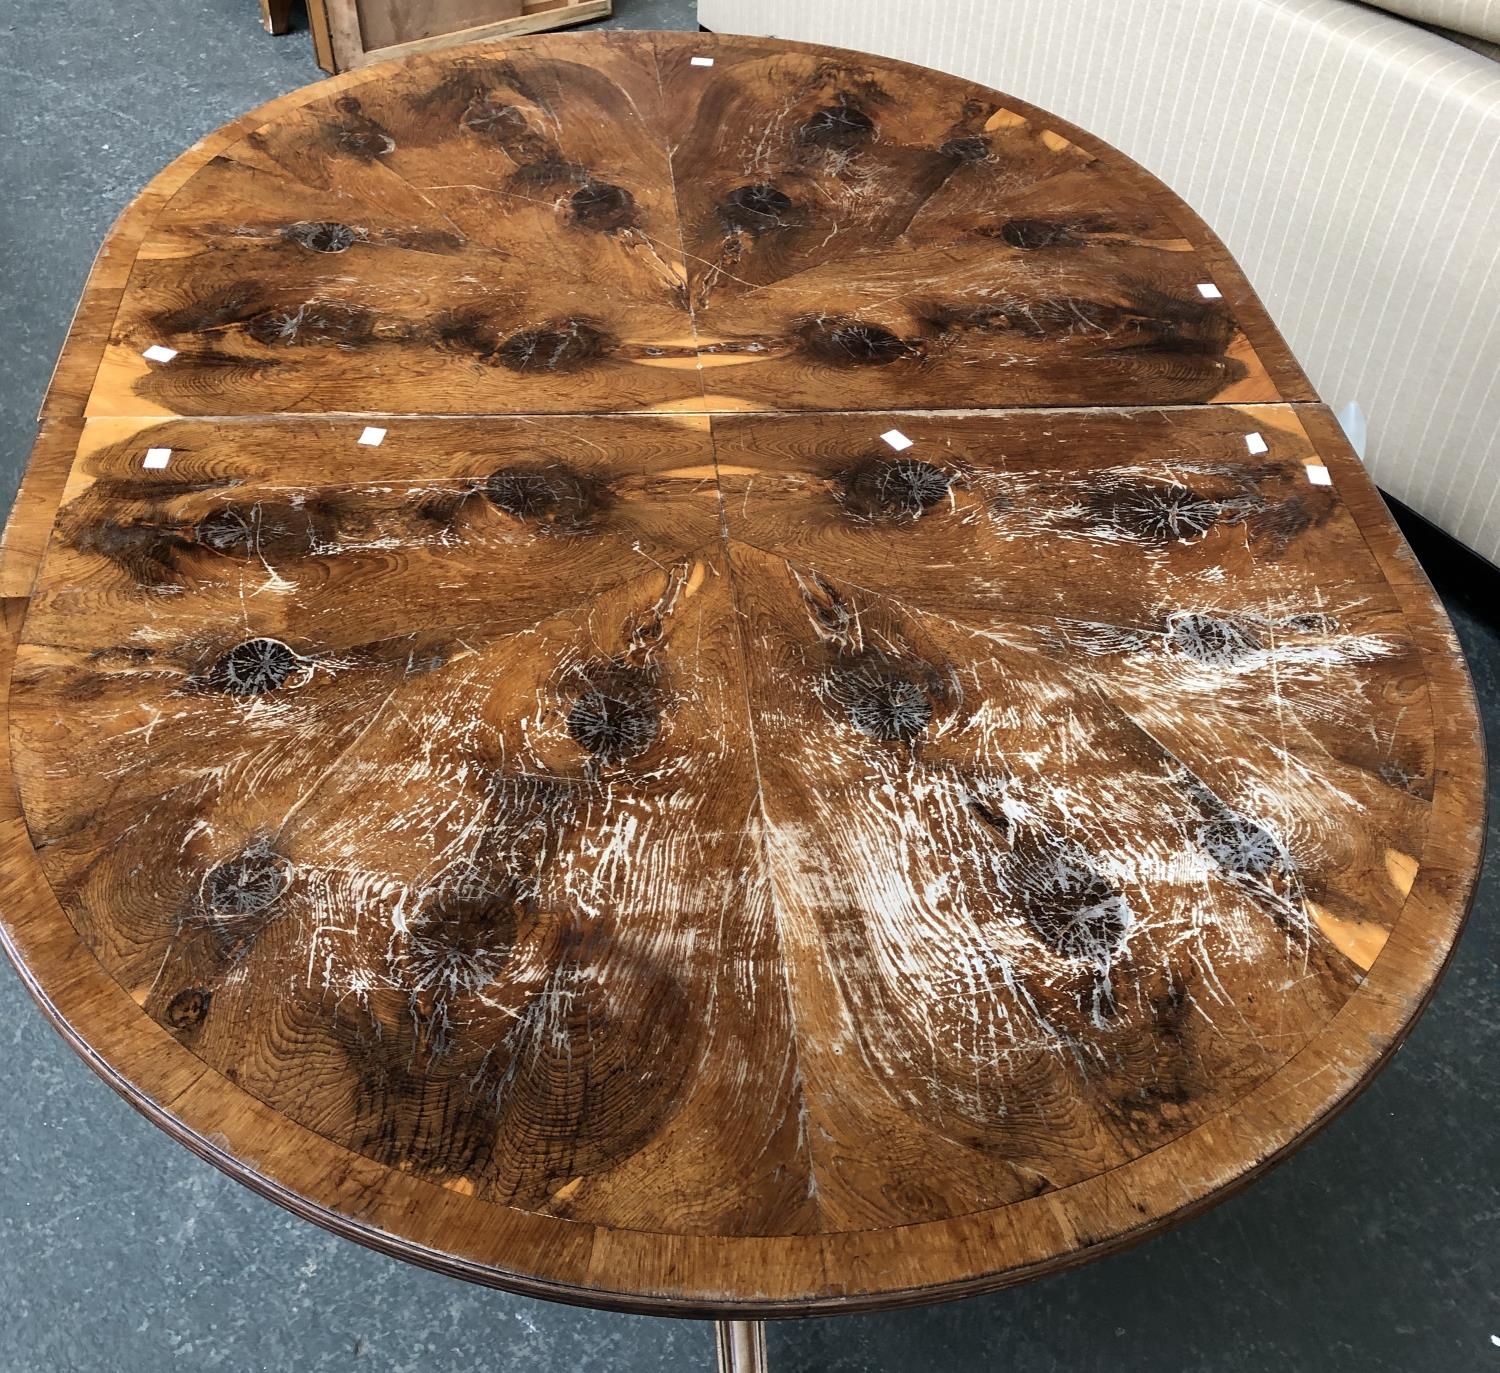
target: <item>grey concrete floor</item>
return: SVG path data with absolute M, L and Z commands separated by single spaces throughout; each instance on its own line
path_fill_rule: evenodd
M 1324 1373 L 1455 1373 L 1500 1368 L 1500 1160 L 1495 1149 L 1500 1118 L 1500 858 L 1492 768 L 1490 855 L 1474 916 L 1443 990 L 1395 1062 L 1342 1118 L 1276 1172 L 1213 1212 L 1132 1252 L 1026 1288 L 916 1312 L 777 1324 L 769 1337 L 776 1370 L 1004 1370 L 1008 1373 L 1249 1373 L 1283 1369 Z M 687 1370 L 711 1364 L 711 1332 L 700 1324 L 584 1312 L 478 1289 L 405 1266 L 323 1233 L 229 1181 L 147 1124 L 97 1080 L 46 1025 L 7 967 L 0 989 L 0 1373 L 123 1373 L 169 1369 L 463 1373 L 509 1369 Z M 118 4 L 109 0 L 57 0 L 44 6 L 8 6 L 0 21 L 0 288 L 5 358 L 0 368 L 0 507 L 8 508 L 32 438 L 34 414 L 96 245 L 116 213 L 158 168 L 203 134 L 263 100 L 318 78 L 305 32 L 274 40 L 258 31 L 254 0 Z M 1457 589 L 1447 598 L 1473 667 L 1488 725 L 1490 757 L 1500 762 L 1500 634 Z M 619 27 L 692 28 L 692 0 L 615 0 Z

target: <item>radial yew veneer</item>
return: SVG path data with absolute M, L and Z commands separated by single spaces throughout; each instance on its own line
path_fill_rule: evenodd
M 372 68 L 280 99 L 210 137 L 156 179 L 109 236 L 60 363 L 0 569 L 12 650 L 3 912 L 8 949 L 44 1009 L 101 1076 L 188 1147 L 302 1215 L 407 1260 L 534 1295 L 642 1311 L 753 1316 L 897 1305 L 991 1288 L 1095 1256 L 1200 1208 L 1292 1148 L 1348 1100 L 1396 1046 L 1431 993 L 1468 907 L 1480 849 L 1483 763 L 1471 690 L 1449 626 L 1369 481 L 1223 247 L 1177 198 L 1118 153 L 1046 114 L 965 82 L 878 58 L 772 41 L 619 34 L 517 41 Z

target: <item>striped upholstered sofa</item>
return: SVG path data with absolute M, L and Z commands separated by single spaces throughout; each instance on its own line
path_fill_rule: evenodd
M 1346 0 L 699 0 L 699 20 L 711 30 L 779 36 L 873 51 L 959 73 L 1058 113 L 1116 144 L 1171 184 L 1228 242 L 1325 398 L 1336 406 L 1356 400 L 1369 417 L 1368 465 L 1380 485 L 1492 560 L 1500 559 L 1500 59 L 1500 0 L 1382 0 L 1379 8 Z

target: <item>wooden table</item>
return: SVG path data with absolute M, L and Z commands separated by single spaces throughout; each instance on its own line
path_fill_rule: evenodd
M 59 365 L 0 569 L 13 662 L 2 912 L 8 950 L 45 1012 L 110 1085 L 195 1152 L 305 1217 L 410 1262 L 532 1295 L 639 1312 L 745 1318 L 890 1307 L 985 1290 L 1085 1261 L 1191 1215 L 1285 1155 L 1352 1098 L 1400 1041 L 1432 992 L 1469 905 L 1480 851 L 1483 758 L 1472 695 L 1450 627 L 1367 477 L 1223 246 L 1165 187 L 1091 136 L 1007 97 L 905 64 L 775 41 L 614 33 L 479 46 L 349 75 L 279 99 L 201 142 L 152 182 L 108 238 Z

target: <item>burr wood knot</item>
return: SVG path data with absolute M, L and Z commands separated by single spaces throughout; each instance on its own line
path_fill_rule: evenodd
M 951 482 L 949 475 L 930 463 L 909 457 L 889 458 L 876 455 L 862 460 L 842 473 L 838 480 L 838 494 L 844 508 L 852 514 L 865 519 L 893 521 L 915 520 L 947 497 Z

